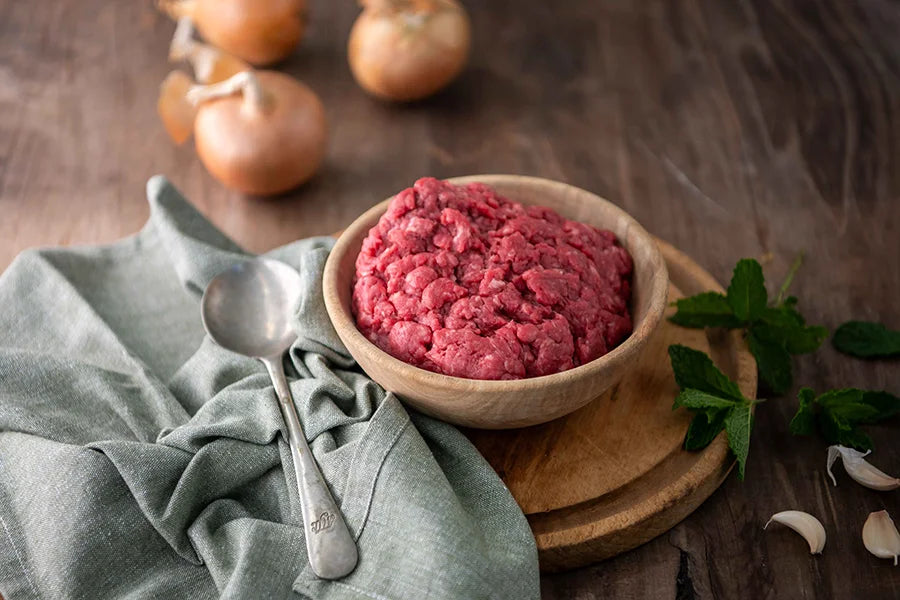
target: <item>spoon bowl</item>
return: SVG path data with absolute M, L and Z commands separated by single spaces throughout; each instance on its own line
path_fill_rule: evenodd
M 264 258 L 255 258 L 235 265 L 216 276 L 206 289 L 201 303 L 203 324 L 212 339 L 219 345 L 236 353 L 258 358 L 279 356 L 286 351 L 297 337 L 291 323 L 293 311 L 299 302 L 302 284 L 300 275 L 293 269 L 280 261 Z

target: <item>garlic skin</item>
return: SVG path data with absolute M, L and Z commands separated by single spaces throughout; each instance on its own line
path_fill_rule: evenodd
M 776 522 L 785 525 L 800 534 L 806 540 L 809 545 L 811 554 L 821 554 L 826 542 L 826 532 L 821 522 L 815 517 L 806 512 L 790 510 L 774 514 L 769 520 L 764 527 L 765 530 L 771 522 Z
M 854 481 L 868 488 L 883 491 L 887 491 L 900 488 L 900 479 L 888 475 L 868 463 L 864 457 L 870 454 L 871 450 L 863 453 L 851 448 L 838 445 L 828 447 L 826 470 L 836 487 L 837 483 L 832 471 L 832 466 L 839 456 L 846 472 Z
M 879 558 L 894 558 L 894 566 L 898 566 L 898 556 L 900 556 L 900 533 L 886 510 L 871 512 L 863 527 L 862 534 L 863 543 L 868 551 Z

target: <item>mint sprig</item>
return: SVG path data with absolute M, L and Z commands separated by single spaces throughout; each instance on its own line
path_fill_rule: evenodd
M 796 435 L 812 435 L 818 430 L 829 443 L 852 447 L 862 451 L 873 450 L 872 440 L 857 426 L 879 422 L 900 413 L 900 398 L 883 391 L 869 391 L 853 388 L 830 390 L 817 397 L 812 388 L 802 388 L 798 394 L 799 408 L 790 423 L 790 432 Z
M 884 358 L 900 356 L 900 331 L 888 330 L 883 324 L 875 322 L 851 321 L 843 324 L 835 331 L 832 341 L 835 348 L 841 352 L 863 358 Z
M 782 394 L 790 388 L 793 381 L 791 355 L 813 352 L 829 334 L 824 327 L 807 325 L 797 309 L 797 298 L 784 296 L 801 262 L 799 257 L 793 265 L 773 305 L 769 305 L 762 268 L 755 259 L 741 259 L 736 265 L 726 294 L 706 292 L 676 301 L 677 312 L 669 319 L 679 325 L 692 328 L 719 327 L 744 330 L 749 349 L 756 359 L 760 378 L 774 394 Z
M 668 351 L 676 382 L 681 389 L 673 404 L 673 410 L 683 407 L 695 413 L 684 440 L 685 450 L 697 450 L 706 447 L 725 428 L 729 447 L 737 460 L 739 479 L 744 479 L 746 461 L 749 453 L 750 437 L 753 424 L 753 405 L 760 401 L 745 398 L 736 383 L 719 370 L 706 353 L 681 345 L 670 345 Z

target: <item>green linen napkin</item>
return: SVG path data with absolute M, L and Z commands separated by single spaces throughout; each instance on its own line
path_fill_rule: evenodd
M 321 273 L 332 239 L 304 239 L 268 253 L 300 271 L 307 292 L 296 312 L 298 340 L 285 360 L 293 394 L 311 447 L 358 543 L 360 559 L 356 571 L 340 581 L 318 581 L 308 566 L 291 458 L 271 384 L 260 362 L 224 351 L 203 335 L 198 302 L 207 283 L 217 272 L 248 256 L 193 209 L 164 178 L 148 181 L 151 220 L 139 234 L 110 246 L 24 251 L 0 278 L 0 593 L 8 600 L 24 598 L 308 598 L 377 600 L 411 598 L 538 598 L 537 552 L 527 522 L 506 488 L 468 440 L 453 427 L 409 410 L 360 372 L 330 325 L 321 297 Z

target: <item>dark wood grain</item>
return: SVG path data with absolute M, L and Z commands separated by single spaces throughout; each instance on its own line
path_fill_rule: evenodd
M 308 36 L 284 69 L 306 81 L 325 101 L 331 128 L 328 164 L 304 189 L 275 200 L 250 199 L 224 190 L 206 174 L 190 146 L 171 147 L 155 114 L 156 87 L 170 68 L 164 57 L 173 26 L 148 2 L 23 2 L 0 0 L 0 268 L 22 249 L 36 245 L 108 242 L 137 230 L 148 216 L 142 186 L 150 174 L 166 173 L 217 225 L 252 250 L 264 250 L 299 237 L 338 230 L 374 203 L 425 174 L 520 173 L 565 180 L 618 202 L 654 233 L 687 252 L 723 282 L 739 256 L 767 257 L 770 280 L 779 280 L 800 251 L 808 258 L 793 287 L 811 321 L 834 327 L 850 317 L 881 320 L 900 329 L 900 57 L 900 7 L 890 0 L 685 0 L 469 1 L 475 33 L 471 66 L 456 84 L 435 99 L 402 108 L 370 100 L 353 84 L 343 46 L 357 10 L 353 2 L 313 1 Z M 869 511 L 885 508 L 900 519 L 900 492 L 876 493 L 841 478 L 836 489 L 823 477 L 824 443 L 788 435 L 787 422 L 796 405 L 793 393 L 760 406 L 745 483 L 733 477 L 696 512 L 670 532 L 629 553 L 589 568 L 543 579 L 546 598 L 900 598 L 900 570 L 865 553 L 858 533 Z M 827 347 L 795 361 L 797 382 L 819 389 L 851 385 L 900 391 L 898 361 L 865 362 L 844 357 Z M 770 513 L 789 508 L 805 509 L 821 517 L 830 536 L 823 557 L 809 557 L 800 538 L 783 529 L 761 531 Z M 889 473 L 900 473 L 899 421 L 870 428 L 876 445 L 874 462 Z

